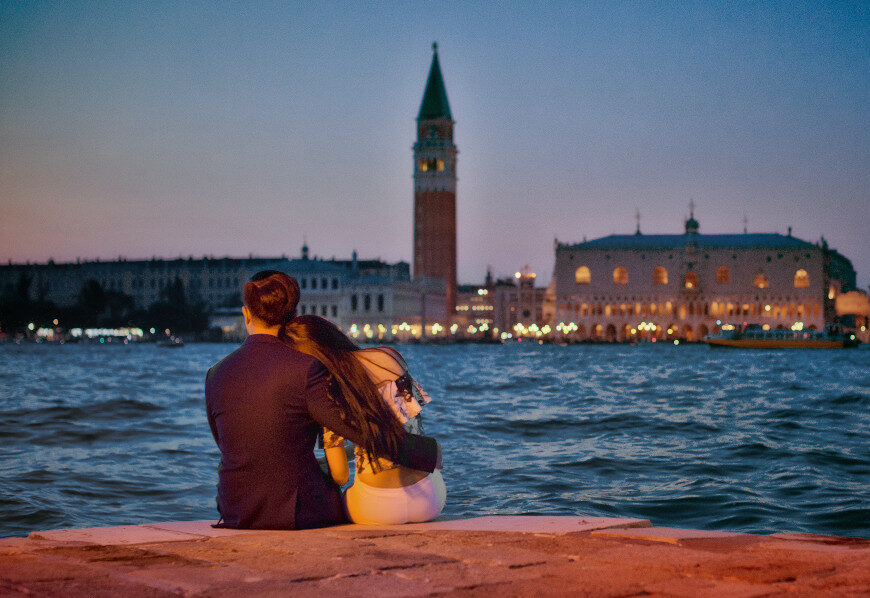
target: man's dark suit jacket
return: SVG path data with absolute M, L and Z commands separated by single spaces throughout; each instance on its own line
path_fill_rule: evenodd
M 273 335 L 259 334 L 249 336 L 241 347 L 209 370 L 206 378 L 205 393 L 208 422 L 221 453 L 217 503 L 225 527 L 247 529 L 301 529 L 346 522 L 339 488 L 321 471 L 312 450 L 320 427 L 326 427 L 353 442 L 359 436 L 342 419 L 337 407 L 328 395 L 328 373 L 320 361 L 292 349 Z M 437 446 L 434 439 L 409 434 L 396 461 L 414 469 L 432 471 L 436 466 Z

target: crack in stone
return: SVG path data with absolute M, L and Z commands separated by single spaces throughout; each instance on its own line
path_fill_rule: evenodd
M 546 564 L 548 561 L 538 561 L 540 562 L 525 563 L 517 564 L 513 564 L 508 566 L 509 569 L 517 569 L 529 567 L 539 565 Z
M 450 560 L 442 560 L 440 561 L 429 561 L 421 563 L 416 563 L 400 565 L 389 565 L 378 568 L 374 570 L 380 572 L 418 568 L 430 565 L 449 564 L 456 561 Z
M 493 588 L 507 585 L 511 585 L 512 581 L 506 581 L 502 582 L 487 582 L 462 586 L 457 586 L 445 592 L 441 592 L 431 595 L 442 595 L 455 592 L 455 591 L 474 590 L 484 588 Z

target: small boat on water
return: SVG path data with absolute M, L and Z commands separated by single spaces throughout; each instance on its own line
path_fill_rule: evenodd
M 184 341 L 179 337 L 175 336 L 171 336 L 164 340 L 157 342 L 157 347 L 168 348 L 179 348 L 184 346 Z
M 841 348 L 857 346 L 860 342 L 856 339 L 855 335 L 844 332 L 839 326 L 830 325 L 823 330 L 788 330 L 776 329 L 764 330 L 760 325 L 751 324 L 744 327 L 734 326 L 724 326 L 720 332 L 706 335 L 703 340 L 711 347 L 758 348 L 780 349 L 785 348 Z

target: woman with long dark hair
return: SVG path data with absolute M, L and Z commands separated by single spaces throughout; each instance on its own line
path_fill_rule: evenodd
M 292 347 L 315 358 L 322 363 L 331 374 L 335 389 L 334 398 L 349 421 L 356 422 L 360 439 L 355 448 L 356 473 L 353 485 L 344 493 L 349 518 L 356 523 L 375 524 L 397 524 L 430 520 L 439 514 L 446 501 L 446 489 L 439 470 L 429 473 L 396 464 L 388 458 L 407 433 L 422 434 L 420 410 L 431 399 L 411 377 L 404 359 L 394 349 L 383 347 L 361 349 L 328 320 L 312 315 L 303 315 L 291 319 L 285 327 L 283 337 Z M 350 479 L 343 438 L 330 430 L 324 430 L 324 446 L 331 476 L 338 485 L 343 485 Z

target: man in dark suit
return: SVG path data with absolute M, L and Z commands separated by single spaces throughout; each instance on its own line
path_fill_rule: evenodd
M 245 286 L 245 322 L 249 335 L 242 346 L 208 371 L 205 387 L 207 416 L 212 433 L 221 452 L 217 505 L 222 520 L 217 526 L 245 529 L 303 529 L 347 522 L 339 488 L 321 471 L 313 452 L 316 437 L 323 426 L 352 441 L 359 437 L 352 422 L 346 421 L 330 396 L 328 372 L 320 362 L 291 348 L 279 338 L 283 325 L 293 317 L 300 292 L 295 280 L 281 272 L 267 271 L 256 275 Z M 396 463 L 430 472 L 440 465 L 440 448 L 433 438 L 408 434 L 395 457 Z

